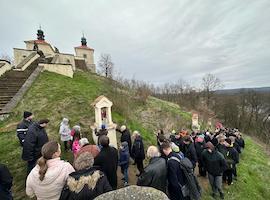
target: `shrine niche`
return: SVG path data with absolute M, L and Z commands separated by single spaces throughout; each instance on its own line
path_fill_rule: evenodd
M 192 129 L 193 131 L 200 130 L 199 120 L 199 116 L 198 113 L 193 113 L 192 116 Z
M 104 124 L 108 132 L 107 136 L 109 137 L 110 141 L 110 145 L 116 148 L 117 148 L 116 129 L 116 124 L 113 123 L 112 119 L 111 108 L 113 104 L 108 98 L 102 95 L 103 96 L 99 96 L 91 105 L 94 106 L 95 112 L 95 122 L 93 126 L 91 126 L 93 139 L 96 144 L 97 144 L 98 140 L 98 137 L 96 136 L 96 132 L 100 130 L 103 124 L 104 127 Z

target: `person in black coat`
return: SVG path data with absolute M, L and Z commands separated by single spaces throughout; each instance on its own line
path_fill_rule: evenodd
M 226 162 L 224 157 L 220 152 L 216 150 L 214 145 L 210 142 L 207 142 L 205 146 L 207 148 L 203 151 L 202 156 L 202 160 L 204 166 L 205 166 L 207 173 L 208 171 L 208 176 L 209 182 L 212 188 L 212 196 L 215 198 L 217 192 L 219 192 L 221 198 L 224 199 L 224 194 L 222 188 L 222 175 L 225 170 L 227 167 Z
M 195 147 L 198 160 L 198 164 L 199 172 L 200 176 L 204 176 L 205 178 L 206 174 L 206 171 L 204 165 L 203 167 L 202 158 L 202 152 L 203 152 L 205 148 L 205 144 L 203 135 L 200 135 L 196 137 L 195 142 Z
M 230 185 L 232 184 L 232 180 L 234 169 L 235 167 L 236 169 L 236 164 L 239 163 L 239 154 L 235 148 L 233 146 L 232 142 L 230 138 L 227 138 L 226 141 L 225 146 L 226 144 L 226 151 L 224 156 L 226 160 L 227 165 L 227 169 L 224 171 L 223 176 L 223 181 L 227 182 L 228 185 Z
M 49 120 L 48 119 L 44 119 L 42 120 L 41 120 L 37 123 L 33 123 L 29 128 L 28 132 L 27 132 L 23 146 L 22 159 L 28 162 L 27 173 L 28 175 L 35 166 L 36 162 L 41 156 L 41 150 L 43 145 L 48 142 L 48 137 L 45 128 L 49 122 Z
M 133 133 L 134 139 L 135 137 L 134 142 L 132 148 L 132 156 L 134 159 L 137 166 L 138 171 L 139 169 L 139 174 L 136 175 L 138 176 L 143 173 L 143 161 L 145 158 L 144 145 L 141 137 L 139 132 L 138 131 L 134 131 Z
M 100 152 L 95 158 L 94 162 L 94 166 L 96 166 L 100 167 L 101 171 L 103 171 L 107 177 L 109 182 L 111 186 L 114 190 L 117 188 L 117 177 L 118 157 L 118 152 L 116 149 L 116 148 L 109 146 L 109 144 L 110 142 L 108 137 L 106 136 L 101 136 L 100 139 L 100 143 L 102 147 Z
M 10 173 L 8 169 L 4 164 L 0 164 L 0 199 L 3 200 L 11 200 L 13 199 L 12 195 L 11 190 L 13 179 L 13 178 Z
M 31 112 L 25 111 L 24 110 L 23 119 L 18 125 L 17 128 L 16 132 L 17 130 L 17 136 L 19 140 L 21 146 L 23 146 L 23 145 L 25 138 L 27 132 L 30 125 L 32 125 L 33 121 L 32 122 L 33 117 L 33 114 Z
M 125 125 L 123 125 L 119 128 L 121 129 L 117 129 L 115 130 L 121 133 L 121 134 L 120 142 L 123 143 L 121 142 L 126 142 L 128 143 L 129 151 L 130 152 L 131 152 L 132 144 L 130 132 Z
M 96 137 L 97 135 L 98 137 L 98 145 L 100 145 L 100 138 L 105 135 L 106 137 L 108 133 L 108 130 L 107 130 L 105 125 L 103 124 L 102 123 L 101 128 L 98 132 L 96 128 L 95 130 Z
M 74 200 L 72 199 L 81 200 L 92 200 L 96 197 L 104 193 L 111 191 L 112 189 L 105 174 L 99 170 L 93 167 L 94 159 L 92 155 L 88 152 L 84 152 L 75 159 L 74 165 L 76 172 L 71 173 L 67 179 L 67 183 L 63 189 L 61 195 L 60 200 Z
M 150 146 L 147 151 L 147 156 L 150 158 L 149 165 L 145 168 L 143 173 L 139 176 L 137 181 L 137 185 L 141 186 L 145 186 L 152 187 L 166 193 L 167 181 L 167 170 L 166 161 L 164 158 L 160 157 L 160 153 L 157 147 L 153 146 Z
M 192 163 L 194 168 L 196 167 L 196 165 L 197 161 L 198 161 L 196 152 L 194 144 L 192 138 L 189 136 L 185 136 L 184 139 L 184 146 L 183 150 L 184 156 L 188 158 Z
M 173 157 L 178 159 L 179 160 L 181 159 L 177 154 L 173 152 L 171 146 L 169 142 L 165 142 L 161 145 L 164 153 L 167 157 L 168 161 L 167 162 L 167 170 L 168 188 L 169 196 L 171 200 L 180 200 L 185 199 L 183 196 L 181 188 L 181 186 L 184 186 L 187 182 L 186 178 L 183 171 L 180 166 L 179 162 L 171 158 L 173 158 Z

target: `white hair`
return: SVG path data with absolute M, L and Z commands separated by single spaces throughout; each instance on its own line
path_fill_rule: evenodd
M 120 130 L 121 132 L 126 130 L 126 126 L 124 125 L 123 124 L 120 128 Z
M 160 157 L 160 153 L 157 147 L 155 146 L 150 146 L 147 150 L 147 157 L 152 158 L 156 157 Z
M 85 145 L 90 143 L 89 142 L 87 138 L 81 138 L 79 141 L 80 148 L 81 147 Z
M 140 135 L 140 133 L 136 130 L 134 131 L 133 132 L 133 137 L 141 136 Z

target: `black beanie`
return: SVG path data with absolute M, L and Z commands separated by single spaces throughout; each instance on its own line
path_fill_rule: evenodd
M 31 112 L 25 111 L 24 110 L 23 116 L 25 119 L 31 116 L 33 114 Z

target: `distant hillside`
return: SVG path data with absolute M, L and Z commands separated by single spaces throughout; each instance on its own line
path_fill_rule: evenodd
M 236 94 L 242 92 L 254 91 L 260 93 L 270 93 L 270 87 L 262 87 L 258 88 L 244 88 L 230 89 L 218 90 L 217 89 L 216 94 L 226 94 L 231 95 Z

